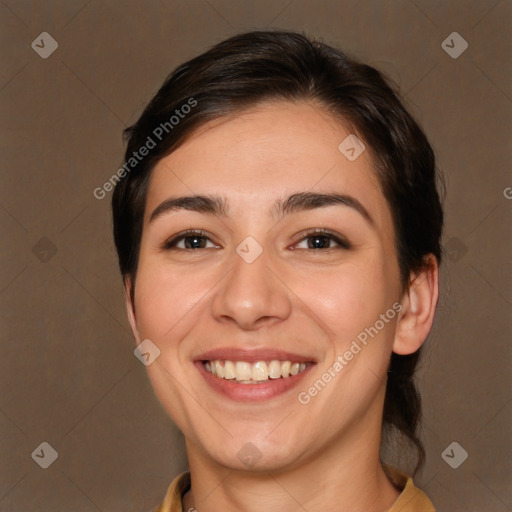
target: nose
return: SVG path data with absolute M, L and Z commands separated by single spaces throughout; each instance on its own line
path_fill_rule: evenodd
M 264 252 L 252 263 L 245 262 L 237 253 L 233 255 L 233 267 L 223 280 L 218 288 L 212 302 L 212 313 L 216 320 L 223 323 L 231 323 L 244 330 L 256 330 L 263 326 L 268 326 L 287 319 L 291 313 L 290 292 L 283 283 L 276 276 L 277 272 L 269 267 L 269 259 Z

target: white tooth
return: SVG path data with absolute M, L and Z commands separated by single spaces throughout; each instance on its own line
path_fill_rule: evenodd
M 219 360 L 217 360 L 215 361 L 215 365 L 216 373 L 217 377 L 222 378 L 224 377 L 224 368 Z
M 258 361 L 252 365 L 252 379 L 256 381 L 263 381 L 268 379 L 268 368 L 266 362 L 260 361 Z
M 235 374 L 235 366 L 233 362 L 231 361 L 225 361 L 224 368 L 224 378 L 227 379 L 235 379 L 236 375 Z
M 252 369 L 250 364 L 246 362 L 242 362 L 240 361 L 235 363 L 235 371 L 236 379 L 240 381 L 245 380 L 251 380 L 252 376 Z
M 289 377 L 291 365 L 291 362 L 289 361 L 285 361 L 281 363 L 281 373 L 282 377 Z
M 298 362 L 296 362 L 291 365 L 290 372 L 292 376 L 296 375 L 299 373 L 300 365 Z
M 268 368 L 269 377 L 272 379 L 276 379 L 281 377 L 281 363 L 277 360 L 272 360 L 269 365 Z
M 297 362 L 273 360 L 269 362 L 259 361 L 253 364 L 242 361 L 237 362 L 229 361 L 212 360 L 205 363 L 205 369 L 215 376 L 229 380 L 237 380 L 244 383 L 250 383 L 261 382 L 270 379 L 284 378 L 296 375 L 307 368 L 307 363 L 299 363 Z

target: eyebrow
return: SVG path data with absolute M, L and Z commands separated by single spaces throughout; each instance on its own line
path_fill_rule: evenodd
M 353 209 L 366 219 L 367 222 L 373 227 L 375 223 L 368 211 L 357 199 L 350 195 L 340 194 L 302 192 L 293 194 L 276 202 L 272 209 L 272 213 L 280 218 L 295 212 L 311 210 L 336 205 L 341 205 L 349 207 Z M 185 210 L 192 211 L 222 217 L 227 217 L 227 202 L 224 198 L 216 196 L 198 195 L 169 198 L 164 201 L 153 210 L 149 219 L 150 222 L 170 211 Z
M 274 210 L 278 217 L 281 218 L 288 214 L 300 211 L 304 211 L 336 205 L 342 205 L 352 208 L 366 219 L 370 225 L 374 226 L 374 221 L 368 211 L 361 202 L 352 196 L 344 194 L 332 194 L 304 192 L 293 194 L 275 204 Z
M 214 196 L 207 196 L 197 195 L 193 196 L 183 196 L 174 198 L 170 198 L 164 201 L 154 209 L 148 221 L 151 222 L 157 218 L 168 212 L 182 209 L 202 213 L 219 216 L 226 217 L 226 203 L 222 198 Z

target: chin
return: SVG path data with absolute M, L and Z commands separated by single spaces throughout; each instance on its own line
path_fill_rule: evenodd
M 249 471 L 253 473 L 278 472 L 284 470 L 296 464 L 300 455 L 297 444 L 288 438 L 286 444 L 283 439 L 279 439 L 274 443 L 267 440 L 253 441 L 245 439 L 231 439 L 222 446 L 219 446 L 220 443 L 215 443 L 216 446 L 206 450 L 217 464 L 229 469 L 236 471 Z

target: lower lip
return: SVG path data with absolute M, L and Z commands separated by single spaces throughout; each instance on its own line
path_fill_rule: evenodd
M 233 400 L 243 402 L 256 402 L 268 400 L 285 393 L 296 387 L 308 372 L 310 371 L 314 364 L 308 365 L 305 370 L 296 375 L 285 378 L 273 379 L 257 384 L 242 384 L 238 383 L 214 376 L 206 370 L 202 362 L 198 361 L 194 363 L 206 381 L 215 391 Z

